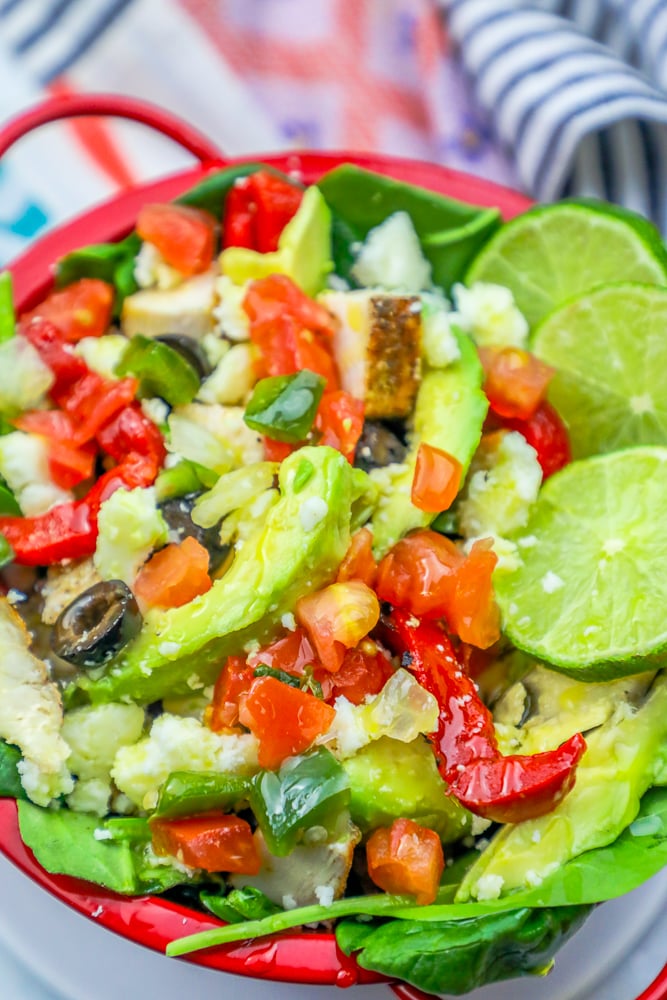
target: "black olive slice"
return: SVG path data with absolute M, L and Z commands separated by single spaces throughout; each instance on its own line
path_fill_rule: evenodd
M 174 333 L 168 333 L 155 337 L 157 341 L 162 342 L 176 351 L 195 369 L 201 380 L 205 379 L 211 374 L 213 369 L 204 350 L 195 339 L 184 334 Z
M 222 564 L 227 556 L 230 546 L 221 544 L 219 538 L 220 529 L 218 524 L 208 528 L 204 528 L 194 523 L 191 516 L 194 502 L 199 494 L 188 494 L 188 495 L 167 500 L 160 504 L 160 510 L 172 534 L 177 536 L 176 540 L 181 541 L 186 537 L 193 537 L 209 552 L 209 569 L 211 573 L 215 572 Z
M 52 649 L 60 658 L 81 667 L 90 668 L 99 667 L 114 657 L 141 629 L 142 617 L 133 593 L 122 580 L 113 580 L 98 583 L 89 588 L 72 601 L 62 612 L 55 623 L 51 638 Z
M 381 422 L 368 420 L 364 424 L 362 434 L 356 447 L 354 465 L 367 472 L 376 467 L 384 467 L 393 463 L 400 463 L 404 460 L 407 450 L 406 446 L 394 432 Z

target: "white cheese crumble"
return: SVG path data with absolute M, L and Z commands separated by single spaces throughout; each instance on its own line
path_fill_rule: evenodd
M 103 841 L 112 839 L 112 833 L 109 829 L 104 829 L 96 828 L 93 832 L 93 836 L 95 840 L 99 841 Z
M 452 291 L 456 309 L 456 319 L 452 317 L 461 327 L 469 332 L 480 347 L 525 347 L 529 328 L 525 318 L 516 306 L 511 290 L 503 286 L 484 282 L 476 282 L 469 289 L 461 284 L 454 284 Z
M 431 265 L 423 254 L 420 242 L 411 218 L 406 211 L 398 211 L 368 233 L 352 268 L 352 275 L 363 286 L 377 286 L 391 290 L 405 290 L 414 292 L 431 286 Z
M 334 897 L 334 887 L 330 885 L 321 885 L 315 887 L 315 895 L 320 905 L 327 907 L 332 904 Z
M 304 531 L 309 532 L 313 530 L 326 516 L 329 510 L 327 502 L 322 497 L 310 497 L 301 504 L 299 510 L 299 518 Z
M 289 612 L 283 614 L 281 618 L 281 623 L 283 627 L 289 631 L 295 631 L 297 626 L 295 617 L 293 613 Z
M 475 897 L 480 902 L 492 900 L 499 898 L 504 884 L 504 877 L 494 874 L 487 874 L 478 879 L 475 889 Z
M 297 907 L 297 902 L 295 898 L 292 894 L 284 894 L 282 897 L 282 905 L 285 910 L 296 909 Z
M 166 424 L 169 416 L 170 409 L 167 403 L 163 399 L 156 397 L 142 399 L 140 403 L 141 408 L 145 416 L 157 426 Z
M 216 303 L 213 309 L 213 317 L 215 321 L 215 332 L 233 341 L 238 342 L 249 340 L 249 318 L 242 305 L 247 290 L 248 282 L 236 286 L 228 276 L 224 275 L 216 279 L 215 286 Z
M 540 582 L 543 590 L 547 594 L 552 594 L 562 588 L 565 584 L 563 579 L 553 571 L 549 570 L 542 578 Z
M 134 278 L 141 289 L 157 287 L 162 290 L 173 288 L 182 283 L 183 275 L 177 270 L 169 265 L 159 251 L 152 243 L 143 242 L 134 262 Z

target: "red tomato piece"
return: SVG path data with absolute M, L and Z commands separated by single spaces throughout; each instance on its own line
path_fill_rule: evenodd
M 315 426 L 322 436 L 318 444 L 331 446 L 341 452 L 349 462 L 353 462 L 357 444 L 362 433 L 364 420 L 364 403 L 347 392 L 340 390 L 325 393 L 321 399 L 315 421 Z
M 302 690 L 283 683 L 269 676 L 255 678 L 247 695 L 241 698 L 239 719 L 259 740 L 258 760 L 261 767 L 271 770 L 277 769 L 286 757 L 301 753 L 308 749 L 316 738 L 329 730 L 335 716 L 335 710 L 320 699 Z
M 79 379 L 59 401 L 65 411 L 74 419 L 76 427 L 73 441 L 77 444 L 83 444 L 96 436 L 105 424 L 121 410 L 134 400 L 138 386 L 137 379 L 129 377 L 118 380 L 105 379 L 93 372 L 88 372 Z
M 461 483 L 462 471 L 461 463 L 453 456 L 442 450 L 422 442 L 418 450 L 411 492 L 412 503 L 420 509 L 428 512 L 437 513 L 448 509 L 456 497 Z
M 139 212 L 136 228 L 141 239 L 154 245 L 165 261 L 185 276 L 190 276 L 206 271 L 210 265 L 214 257 L 216 221 L 209 213 L 193 207 L 171 203 L 144 205 Z
M 456 589 L 456 575 L 465 558 L 453 542 L 433 531 L 423 529 L 399 541 L 381 561 L 378 570 L 376 589 L 379 599 L 420 616 L 441 617 L 450 606 Z
M 36 317 L 51 322 L 59 331 L 67 342 L 74 343 L 85 337 L 98 337 L 107 332 L 110 323 L 114 297 L 113 286 L 101 280 L 90 278 L 83 278 L 63 288 L 51 292 L 45 300 L 28 313 L 21 316 L 21 325 L 23 329 Z
M 473 545 L 471 550 L 457 570 L 455 591 L 450 600 L 446 613 L 447 622 L 451 630 L 463 641 L 478 648 L 485 649 L 497 642 L 500 637 L 500 613 L 494 597 L 492 582 L 492 575 L 497 562 L 497 556 L 491 549 L 491 540 L 478 540 Z
M 368 528 L 362 528 L 353 535 L 347 552 L 339 568 L 337 576 L 337 582 L 342 582 L 353 579 L 360 580 L 373 589 L 376 580 L 378 571 L 378 565 L 373 554 L 372 548 L 373 534 Z
M 41 435 L 51 440 L 69 443 L 73 441 L 75 434 L 75 426 L 72 417 L 63 411 L 58 409 L 44 410 L 29 411 L 19 415 L 13 422 L 14 426 L 20 430 Z
M 356 705 L 362 704 L 368 695 L 378 695 L 393 673 L 393 668 L 387 654 L 372 641 L 361 642 L 359 648 L 346 650 L 341 668 L 334 674 L 329 674 L 323 670 L 315 673 L 316 678 L 322 685 L 325 695 L 325 700 L 332 703 L 340 694 Z
M 181 607 L 210 589 L 212 585 L 208 571 L 209 555 L 206 549 L 193 537 L 188 536 L 182 542 L 170 544 L 153 555 L 140 570 L 133 587 L 136 597 L 147 607 L 156 606 L 166 608 Z
M 434 831 L 407 818 L 395 819 L 390 828 L 379 828 L 372 833 L 367 842 L 366 853 L 369 877 L 378 887 L 389 893 L 414 895 L 418 905 L 428 905 L 435 900 L 445 864 L 441 840 Z
M 379 620 L 380 610 L 378 599 L 374 592 L 362 581 L 352 580 L 341 583 L 335 583 L 317 592 L 302 598 L 297 602 L 296 611 L 297 620 L 305 629 L 323 667 L 332 672 L 338 671 L 342 665 L 346 649 L 353 648 L 373 629 Z
M 499 350 L 481 349 L 480 354 L 486 375 L 484 390 L 492 410 L 501 417 L 516 419 L 529 419 L 544 399 L 555 370 L 531 353 L 516 347 L 507 347 Z
M 242 695 L 247 694 L 254 680 L 253 671 L 248 665 L 244 657 L 236 656 L 229 656 L 226 661 L 216 681 L 212 701 L 206 712 L 206 723 L 210 729 L 216 732 L 223 732 L 235 729 L 238 725 L 239 719 L 239 700 Z
M 83 359 L 74 354 L 71 346 L 66 343 L 64 335 L 53 323 L 40 317 L 35 317 L 22 325 L 22 333 L 37 350 L 41 358 L 50 369 L 55 377 L 55 382 L 50 391 L 51 398 L 57 402 L 68 393 L 76 382 L 87 374 L 88 369 Z
M 284 442 L 279 442 L 267 437 L 263 437 L 263 442 L 265 457 L 267 461 L 272 461 L 281 462 L 295 450 L 300 446 Z
M 130 456 L 137 456 L 132 461 L 141 463 L 151 483 L 155 478 L 164 461 L 166 450 L 163 437 L 156 425 L 144 414 L 138 404 L 132 403 L 119 411 L 97 431 L 97 440 L 101 448 L 111 457 L 120 463 L 129 461 Z
M 69 489 L 92 477 L 94 470 L 96 451 L 94 443 L 90 442 L 79 447 L 72 446 L 64 442 L 50 440 L 48 447 L 48 464 L 50 477 L 57 485 L 64 489 Z
M 228 872 L 246 875 L 256 875 L 262 866 L 250 825 L 237 815 L 216 815 L 210 814 L 181 819 L 154 819 L 150 821 L 153 849 L 157 855 L 175 857 L 183 864 L 210 872 Z
M 256 652 L 249 654 L 247 658 L 248 666 L 254 668 L 261 665 L 267 666 L 299 676 L 303 676 L 305 667 L 316 663 L 316 655 L 305 631 L 298 628 Z
M 567 465 L 573 459 L 567 430 L 560 416 L 552 405 L 544 400 L 529 420 L 517 420 L 507 419 L 503 421 L 503 426 L 511 430 L 515 430 L 522 434 L 530 445 L 534 448 L 545 479 Z

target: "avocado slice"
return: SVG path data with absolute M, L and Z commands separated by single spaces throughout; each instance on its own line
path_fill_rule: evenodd
M 246 281 L 263 278 L 275 273 L 286 274 L 308 295 L 313 296 L 324 287 L 326 276 L 333 268 L 331 257 L 331 213 L 318 187 L 311 186 L 306 190 L 298 210 L 280 235 L 276 252 L 263 254 L 243 247 L 230 247 L 224 250 L 220 256 L 221 271 L 236 284 L 242 284 Z
M 397 816 L 407 818 L 436 831 L 445 843 L 458 840 L 469 831 L 471 819 L 470 814 L 452 797 L 447 794 L 446 786 L 438 772 L 432 748 L 421 737 L 407 744 L 388 737 L 381 737 L 341 763 L 349 778 L 351 791 L 350 810 L 352 820 L 364 834 L 381 826 L 389 826 Z
M 596 728 L 586 733 L 587 749 L 579 764 L 574 787 L 555 809 L 540 818 L 503 827 L 466 875 L 457 894 L 457 901 L 466 901 L 482 894 L 490 875 L 495 883 L 500 878 L 503 893 L 521 888 L 538 886 L 541 880 L 572 858 L 592 849 L 612 843 L 637 815 L 641 797 L 659 775 L 664 759 L 664 746 L 667 739 L 667 673 L 661 672 L 653 678 L 651 674 L 612 682 L 618 695 L 622 683 L 629 685 L 626 698 L 617 698 L 615 710 L 606 713 L 610 691 L 607 685 L 588 685 L 581 682 L 569 682 L 591 690 L 572 715 L 568 725 L 565 721 L 558 727 L 549 724 L 547 701 L 542 699 L 544 725 L 533 726 L 522 744 L 521 729 L 515 730 L 521 753 L 532 753 L 551 748 L 585 725 L 586 714 Z M 586 699 L 590 708 L 588 714 L 581 711 Z M 563 699 L 563 690 L 559 687 L 555 700 Z M 549 672 L 544 670 L 540 683 L 545 683 Z M 600 714 L 609 716 L 599 725 Z
M 421 511 L 411 503 L 410 494 L 419 444 L 425 442 L 454 456 L 462 464 L 464 475 L 480 440 L 488 403 L 482 390 L 483 372 L 474 344 L 467 335 L 454 329 L 460 352 L 460 359 L 446 368 L 426 368 L 417 396 L 409 449 L 403 468 L 395 475 L 391 475 L 391 467 L 372 471 L 370 475 L 379 484 L 382 491 L 372 523 L 375 555 L 379 558 L 400 538 L 412 529 L 428 527 L 436 515 Z
M 97 678 L 89 674 L 77 680 L 65 693 L 69 705 L 88 700 L 94 703 L 131 699 L 143 705 L 168 695 L 189 694 L 214 681 L 227 655 L 239 653 L 248 641 L 267 641 L 278 631 L 282 615 L 293 610 L 298 598 L 329 583 L 349 546 L 354 474 L 351 466 L 336 449 L 321 446 L 303 448 L 283 461 L 279 474 L 280 499 L 241 547 L 228 571 L 207 593 L 178 608 L 148 612 L 141 632 Z M 307 482 L 297 475 L 300 467 L 309 468 Z

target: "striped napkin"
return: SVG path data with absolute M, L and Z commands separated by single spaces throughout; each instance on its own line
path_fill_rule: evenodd
M 226 153 L 236 156 L 301 146 L 383 152 L 432 160 L 520 188 L 542 201 L 573 193 L 599 196 L 643 212 L 667 232 L 667 198 L 663 190 L 667 160 L 667 0 L 316 0 L 18 0 L 0 0 L 0 121 L 51 92 L 96 90 L 135 95 L 170 108 L 212 137 Z M 123 187 L 182 168 L 189 161 L 180 150 L 132 124 L 80 122 L 48 129 L 20 143 L 0 166 L 0 261 L 10 259 L 37 233 Z

